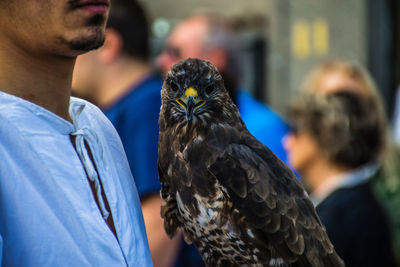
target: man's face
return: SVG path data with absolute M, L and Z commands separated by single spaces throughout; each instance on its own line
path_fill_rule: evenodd
M 207 29 L 207 25 L 204 19 L 197 18 L 193 18 L 188 20 L 184 21 L 176 27 L 168 38 L 164 49 L 157 59 L 157 64 L 160 69 L 164 75 L 168 72 L 171 66 L 177 63 L 182 60 L 190 57 L 193 58 L 208 59 L 202 46 L 205 34 Z
M 75 56 L 82 53 L 101 46 L 104 40 L 106 19 L 107 19 L 110 0 L 2 0 L 0 3 L 0 41 L 6 40 L 12 45 L 21 47 L 29 52 L 52 54 L 62 56 Z

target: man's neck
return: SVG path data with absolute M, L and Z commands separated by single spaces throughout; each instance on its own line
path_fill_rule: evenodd
M 109 68 L 101 86 L 96 94 L 96 102 L 100 107 L 105 108 L 110 106 L 129 90 L 132 86 L 136 84 L 147 75 L 151 72 L 151 67 L 149 63 L 130 60 L 120 62 Z
M 5 41 L 0 46 L 0 64 L 1 68 L 0 75 L 0 91 L 8 93 L 22 98 L 45 108 L 66 120 L 71 121 L 68 113 L 69 101 L 71 86 L 72 74 L 75 58 L 66 58 L 53 56 L 33 54 L 14 46 L 8 45 Z

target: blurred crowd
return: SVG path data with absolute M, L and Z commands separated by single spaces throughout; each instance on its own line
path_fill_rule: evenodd
M 113 125 L 121 139 L 138 193 L 153 264 L 157 267 L 168 266 L 205 266 L 195 247 L 185 243 L 181 232 L 172 241 L 165 233 L 160 213 L 161 199 L 157 168 L 158 120 L 161 103 L 160 91 L 163 81 L 171 66 L 186 58 L 198 58 L 207 60 L 214 64 L 221 73 L 230 96 L 238 107 L 241 116 L 249 131 L 290 167 L 304 186 L 315 206 L 318 214 L 336 250 L 348 266 L 400 266 L 400 155 L 379 89 L 366 69 L 357 63 L 341 58 L 330 59 L 319 63 L 306 76 L 296 92 L 288 97 L 286 113 L 281 114 L 250 94 L 251 90 L 243 85 L 241 78 L 240 50 L 237 35 L 231 21 L 220 14 L 208 13 L 198 14 L 184 18 L 170 31 L 161 51 L 155 59 L 151 58 L 149 20 L 143 6 L 135 1 L 113 0 L 105 35 L 104 45 L 98 49 L 79 56 L 76 61 L 72 83 L 73 94 L 97 105 Z M 92 189 L 104 218 L 108 218 L 109 204 L 102 202 L 101 185 L 94 174 Z M 98 155 L 94 152 L 79 155 L 83 161 L 94 161 Z M 87 141 L 78 138 L 83 130 L 77 132 L 73 142 L 81 142 L 83 148 L 88 147 Z M 84 173 L 89 174 L 98 171 L 95 164 L 89 164 Z M 107 223 L 116 236 L 116 231 L 112 219 Z M 0 235 L 0 264 L 2 240 Z

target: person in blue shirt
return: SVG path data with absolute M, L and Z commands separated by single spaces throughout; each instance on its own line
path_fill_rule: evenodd
M 236 42 L 237 39 L 228 20 L 222 16 L 215 14 L 205 14 L 189 17 L 180 22 L 172 31 L 167 39 L 163 50 L 157 60 L 157 64 L 161 71 L 166 75 L 172 65 L 186 58 L 198 58 L 210 61 L 217 67 L 224 80 L 225 86 L 234 102 L 238 107 L 241 116 L 249 131 L 283 161 L 287 163 L 286 153 L 283 147 L 282 142 L 283 137 L 288 133 L 288 126 L 280 116 L 267 106 L 253 98 L 245 89 L 240 86 L 240 68 L 237 56 L 239 52 Z M 179 260 L 176 266 L 205 266 L 199 255 L 193 246 L 184 245 L 181 249 Z
M 69 1 L 51 0 L 39 1 L 5 0 L 0 2 L 0 185 L 0 266 L 153 266 L 145 231 L 138 195 L 120 139 L 112 124 L 97 107 L 83 100 L 71 97 L 71 82 L 76 56 L 102 45 L 105 37 L 105 28 L 110 2 Z
M 74 92 L 96 103 L 110 120 L 116 129 L 121 138 L 139 195 L 143 212 L 149 244 L 154 266 L 170 266 L 175 259 L 180 244 L 181 238 L 170 240 L 163 229 L 163 221 L 160 215 L 161 200 L 160 195 L 160 184 L 157 172 L 158 120 L 161 103 L 161 93 L 162 80 L 160 76 L 154 73 L 149 60 L 149 46 L 148 25 L 144 10 L 136 1 L 126 0 L 114 0 L 111 10 L 106 32 L 105 45 L 97 50 L 78 57 L 73 80 L 73 88 Z

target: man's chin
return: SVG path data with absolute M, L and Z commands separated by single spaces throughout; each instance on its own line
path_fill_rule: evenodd
M 100 35 L 102 36 L 97 36 L 89 38 L 90 37 L 85 38 L 81 37 L 82 38 L 72 40 L 69 42 L 69 46 L 71 50 L 78 52 L 83 52 L 81 53 L 87 52 L 91 50 L 96 49 L 102 46 L 105 40 L 105 35 Z
M 102 46 L 105 40 L 105 28 L 107 16 L 103 14 L 96 14 L 81 20 L 80 16 L 67 27 L 69 30 L 64 32 L 62 36 L 59 36 L 59 40 L 63 46 L 69 49 L 69 54 L 73 56 L 77 56 L 78 55 L 100 47 Z M 81 13 L 77 13 L 75 17 L 79 15 Z
M 69 56 L 76 56 L 100 47 L 102 46 L 105 40 L 105 34 L 103 30 L 101 29 L 96 29 L 87 34 L 80 34 L 79 37 L 70 38 L 60 37 L 59 39 L 64 46 L 69 50 L 68 55 Z

